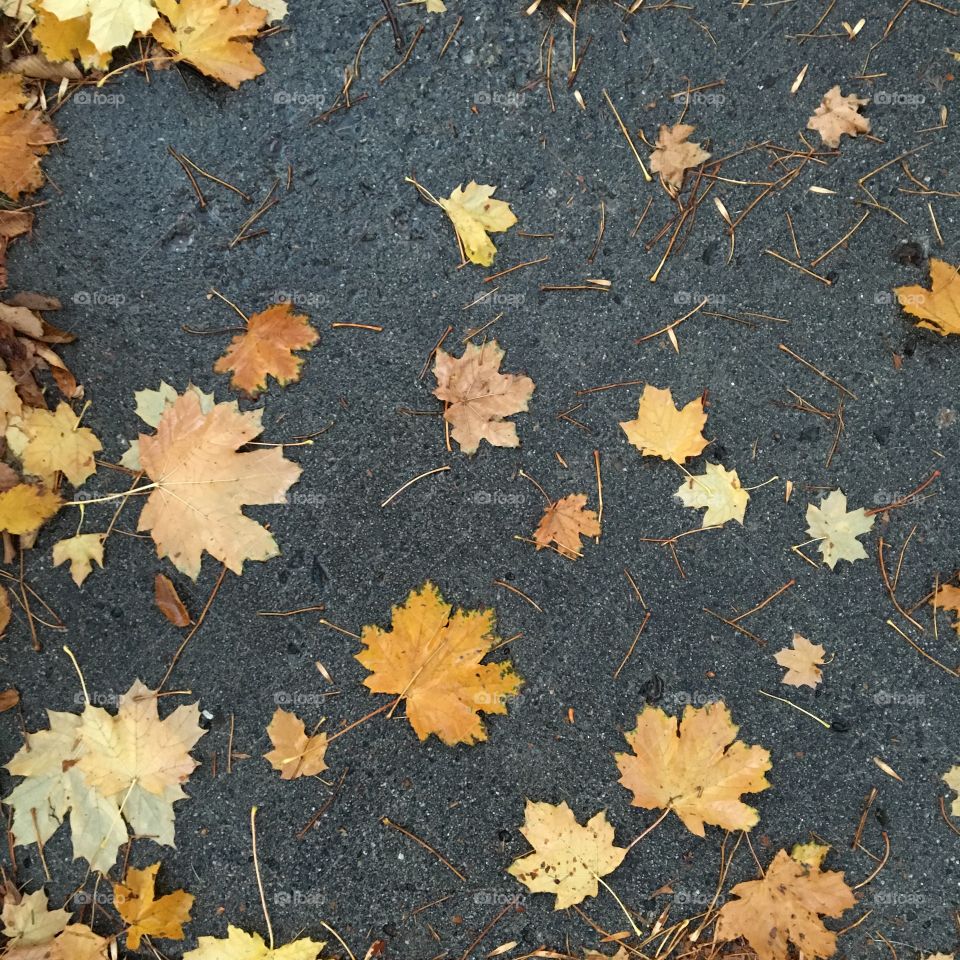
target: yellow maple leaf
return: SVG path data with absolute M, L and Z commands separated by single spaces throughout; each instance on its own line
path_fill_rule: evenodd
M 13 534 L 28 534 L 38 529 L 45 522 L 57 513 L 62 502 L 59 496 L 34 485 L 20 483 L 9 489 L 0 493 L 0 530 Z
M 252 398 L 267 388 L 268 377 L 273 376 L 282 387 L 299 380 L 303 358 L 294 355 L 295 350 L 309 350 L 319 339 L 317 332 L 310 324 L 307 316 L 294 313 L 290 303 L 280 303 L 248 318 L 246 331 L 233 339 L 223 356 L 215 362 L 214 371 L 218 373 L 232 372 L 231 385 Z
M 507 871 L 531 891 L 555 894 L 554 910 L 560 910 L 579 903 L 587 897 L 597 895 L 599 878 L 608 875 L 620 865 L 629 849 L 615 846 L 614 829 L 607 820 L 605 811 L 598 812 L 585 825 L 581 825 L 565 801 L 558 805 L 527 800 L 524 825 L 521 830 L 534 852 L 513 862 Z
M 830 849 L 830 845 L 820 844 L 816 842 L 801 843 L 795 844 L 790 853 L 791 858 L 802 864 L 815 869 L 821 869 L 824 860 Z
M 637 417 L 633 420 L 619 422 L 629 441 L 638 448 L 644 456 L 654 456 L 680 464 L 692 457 L 699 455 L 709 443 L 701 434 L 707 418 L 701 397 L 692 400 L 681 409 L 676 409 L 670 389 L 662 389 L 646 385 L 640 398 Z
M 111 52 L 101 52 L 89 39 L 91 18 L 89 14 L 65 20 L 61 20 L 47 9 L 40 9 L 37 20 L 32 29 L 32 36 L 48 59 L 55 62 L 72 62 L 78 56 L 86 69 L 105 69 L 110 63 L 112 56 Z
M 40 165 L 40 158 L 47 153 L 49 145 L 56 140 L 56 134 L 52 125 L 44 119 L 39 111 L 21 109 L 29 101 L 23 89 L 22 77 L 11 73 L 1 73 L 0 78 L 0 191 L 15 201 L 23 194 L 37 190 L 44 183 Z
M 183 960 L 316 960 L 325 942 L 316 942 L 306 937 L 280 947 L 268 947 L 259 934 L 250 934 L 228 924 L 228 936 L 224 939 L 207 936 L 198 937 L 198 946 L 183 955 Z
M 157 844 L 174 845 L 174 803 L 186 797 L 182 787 L 197 764 L 189 752 L 205 731 L 200 728 L 198 705 L 181 705 L 162 720 L 159 715 L 157 695 L 137 680 L 120 700 L 116 716 L 105 709 L 87 704 L 81 714 L 48 711 L 50 729 L 30 733 L 29 742 L 6 765 L 12 775 L 24 778 L 5 800 L 14 810 L 12 829 L 16 844 L 45 843 L 65 821 L 69 812 L 74 856 L 86 858 L 93 869 L 106 873 L 114 864 L 119 846 L 128 840 L 126 823 L 140 836 L 151 837 Z
M 746 508 L 749 500 L 749 493 L 741 487 L 737 470 L 727 470 L 720 464 L 706 463 L 704 474 L 688 477 L 675 494 L 687 507 L 698 508 L 706 507 L 702 527 L 719 526 L 734 519 L 742 525 Z
M 539 550 L 554 544 L 561 555 L 570 559 L 577 559 L 581 554 L 581 536 L 599 536 L 601 532 L 598 516 L 595 511 L 586 509 L 587 496 L 583 494 L 571 494 L 552 503 L 547 507 L 533 537 Z
M 155 39 L 173 53 L 175 60 L 188 62 L 206 75 L 237 89 L 241 83 L 264 73 L 266 68 L 253 50 L 252 42 L 267 20 L 267 10 L 243 0 L 233 6 L 223 0 L 156 0 L 156 6 L 166 19 L 158 19 L 151 30 Z
M 821 645 L 814 644 L 798 633 L 794 633 L 791 647 L 782 649 L 773 656 L 776 662 L 788 671 L 782 679 L 782 683 L 793 686 L 807 686 L 814 688 L 822 681 L 822 672 L 819 667 L 824 663 L 825 648 Z
M 61 401 L 54 412 L 32 406 L 24 411 L 20 423 L 16 425 L 23 435 L 23 446 L 19 453 L 25 472 L 38 478 L 52 486 L 59 471 L 75 486 L 79 486 L 96 471 L 94 454 L 102 448 L 100 441 L 89 428 L 79 426 L 77 416 L 68 404 Z
M 407 717 L 421 741 L 435 733 L 446 745 L 473 744 L 488 737 L 478 713 L 507 714 L 507 701 L 517 693 L 522 683 L 510 661 L 486 664 L 480 662 L 500 640 L 494 634 L 494 611 L 458 611 L 451 617 L 452 606 L 444 601 L 437 588 L 430 582 L 411 592 L 405 604 L 392 607 L 392 631 L 373 625 L 364 626 L 360 640 L 365 647 L 355 658 L 372 673 L 363 683 L 374 693 L 396 694 L 405 699 Z
M 824 96 L 821 102 L 808 121 L 807 129 L 818 131 L 824 144 L 833 148 L 838 148 L 843 133 L 855 138 L 861 133 L 869 132 L 871 127 L 869 119 L 860 115 L 859 109 L 870 102 L 868 98 L 859 98 L 853 94 L 842 97 L 840 85 L 835 85 Z
M 960 335 L 960 269 L 940 259 L 930 258 L 931 290 L 918 285 L 894 287 L 894 292 L 903 308 L 908 314 L 919 318 L 918 327 L 933 330 L 942 336 Z
M 285 503 L 287 490 L 300 476 L 301 468 L 283 457 L 282 447 L 238 453 L 238 449 L 260 435 L 262 411 L 241 412 L 235 402 L 217 404 L 206 413 L 196 392 L 188 390 L 162 413 L 155 436 L 140 435 L 138 447 L 142 468 L 158 487 L 150 495 L 139 519 L 138 530 L 151 532 L 160 557 L 168 557 L 177 569 L 194 579 L 198 576 L 203 552 L 207 551 L 239 576 L 245 560 L 267 560 L 280 552 L 274 538 L 264 527 L 241 512 L 244 505 Z
M 717 939 L 728 941 L 743 937 L 762 960 L 787 960 L 791 941 L 808 960 L 831 957 L 836 951 L 836 935 L 824 926 L 820 916 L 839 917 L 857 901 L 840 872 L 824 871 L 799 863 L 781 849 L 776 855 L 762 879 L 739 883 L 731 889 L 731 896 L 739 898 L 724 904 L 718 916 L 715 932 Z
M 482 439 L 494 446 L 515 447 L 520 445 L 515 424 L 503 418 L 528 410 L 528 403 L 535 388 L 534 382 L 526 376 L 498 372 L 505 353 L 494 340 L 480 345 L 469 343 L 460 358 L 455 358 L 441 349 L 436 350 L 434 373 L 438 382 L 433 395 L 447 403 L 443 417 L 452 425 L 451 433 L 465 454 L 475 454 Z
M 462 185 L 454 189 L 449 198 L 436 201 L 450 218 L 468 260 L 479 265 L 491 266 L 497 249 L 488 234 L 494 232 L 504 232 L 517 223 L 517 218 L 511 210 L 508 203 L 492 197 L 497 187 L 470 181 L 465 189 Z
M 818 548 L 826 563 L 832 570 L 840 559 L 852 562 L 868 557 L 866 551 L 857 538 L 871 530 L 874 524 L 874 516 L 868 516 L 863 508 L 847 511 L 847 497 L 838 489 L 823 497 L 819 506 L 809 504 L 806 512 L 807 532 L 811 537 L 820 541 Z
M 959 795 L 952 800 L 951 807 L 951 814 L 955 817 L 960 817 L 960 764 L 953 766 L 950 770 L 945 773 L 942 778 L 951 790 Z
M 11 951 L 18 947 L 28 947 L 33 945 L 44 944 L 56 937 L 67 925 L 71 916 L 69 911 L 63 909 L 49 910 L 47 894 L 42 889 L 16 899 L 8 893 L 4 898 L 2 911 L 3 935 L 9 939 L 7 946 Z
M 52 556 L 54 567 L 69 562 L 71 575 L 76 585 L 80 586 L 93 570 L 93 562 L 103 568 L 104 544 L 104 534 L 94 533 L 90 534 L 79 534 L 54 543 Z
M 749 830 L 758 822 L 759 814 L 740 800 L 740 794 L 761 792 L 770 786 L 764 774 L 771 768 L 769 751 L 759 746 L 750 746 L 735 739 L 738 731 L 725 704 L 717 702 L 700 708 L 687 705 L 678 729 L 677 718 L 668 715 L 660 708 L 649 705 L 638 715 L 636 728 L 624 736 L 634 753 L 616 753 L 615 758 L 622 775 L 619 782 L 634 793 L 632 805 L 646 809 L 672 809 L 688 829 L 698 836 L 705 836 L 704 823 L 716 825 L 726 830 Z
M 682 187 L 685 171 L 709 159 L 711 155 L 697 143 L 692 143 L 687 140 L 695 129 L 694 125 L 679 123 L 671 127 L 660 125 L 654 151 L 650 158 L 650 169 L 658 173 L 673 194 Z
M 326 733 L 307 735 L 304 722 L 293 713 L 277 707 L 267 731 L 274 749 L 264 755 L 274 769 L 280 771 L 282 780 L 291 780 L 304 776 L 313 776 L 327 769 L 325 758 L 328 739 Z
M 53 14 L 62 22 L 90 15 L 89 40 L 101 53 L 107 54 L 116 47 L 125 46 L 132 40 L 134 34 L 147 32 L 158 16 L 151 0 L 43 0 L 43 9 Z
M 183 925 L 189 921 L 194 897 L 181 889 L 157 898 L 155 890 L 156 877 L 160 866 L 159 862 L 144 869 L 128 868 L 122 882 L 113 884 L 115 906 L 122 919 L 128 924 L 127 935 L 127 947 L 132 950 L 138 950 L 142 936 L 174 940 L 184 940 Z

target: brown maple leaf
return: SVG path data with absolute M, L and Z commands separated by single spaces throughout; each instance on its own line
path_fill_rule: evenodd
M 438 589 L 428 581 L 419 591 L 411 591 L 405 604 L 393 606 L 391 631 L 372 625 L 363 627 L 361 641 L 365 647 L 355 658 L 372 673 L 363 683 L 374 693 L 394 694 L 405 699 L 408 719 L 421 741 L 435 733 L 446 745 L 471 744 L 488 738 L 479 713 L 507 714 L 507 702 L 516 695 L 522 683 L 510 661 L 482 664 L 483 658 L 500 642 L 494 633 L 494 611 L 458 611 L 451 616 L 452 606 L 444 601 Z
M 934 331 L 942 336 L 960 335 L 960 269 L 940 259 L 932 257 L 929 262 L 931 290 L 918 285 L 895 286 L 894 291 L 905 312 L 920 319 L 916 326 Z
M 162 413 L 155 436 L 139 436 L 139 455 L 143 470 L 156 485 L 141 513 L 137 530 L 150 532 L 157 546 L 158 557 L 169 557 L 176 568 L 194 580 L 198 576 L 204 550 L 241 575 L 245 560 L 267 560 L 280 552 L 274 538 L 264 527 L 241 512 L 244 505 L 286 503 L 286 490 L 300 477 L 301 468 L 283 457 L 282 447 L 237 452 L 261 433 L 262 410 L 240 412 L 236 403 L 219 403 L 205 413 L 196 392 L 189 389 Z
M 759 746 L 750 746 L 735 739 L 738 731 L 725 704 L 717 701 L 702 708 L 686 706 L 681 723 L 657 707 L 647 705 L 637 718 L 636 729 L 624 735 L 633 752 L 614 754 L 622 775 L 619 782 L 634 793 L 633 805 L 646 809 L 672 809 L 691 832 L 701 837 L 705 835 L 704 823 L 714 824 L 726 830 L 749 830 L 758 822 L 758 812 L 741 801 L 740 794 L 759 792 L 770 787 L 765 775 L 771 766 L 769 751 Z
M 934 607 L 934 616 L 937 610 L 941 609 L 953 612 L 957 618 L 952 625 L 953 629 L 960 635 L 960 587 L 952 584 L 941 584 L 934 595 L 930 600 L 930 605 Z
M 33 214 L 27 211 L 19 210 L 0 210 L 0 289 L 6 288 L 8 281 L 8 275 L 6 267 L 6 256 L 9 245 L 13 240 L 30 232 L 33 224 Z
M 526 411 L 536 384 L 528 376 L 500 373 L 499 369 L 504 353 L 495 340 L 479 346 L 469 342 L 461 358 L 454 358 L 441 349 L 437 349 L 434 370 L 437 381 L 434 396 L 448 403 L 443 416 L 451 425 L 451 433 L 465 454 L 475 454 L 482 439 L 495 446 L 516 447 L 520 444 L 515 424 L 503 418 Z
M 653 387 L 648 384 L 644 388 L 639 404 L 637 417 L 633 420 L 619 422 L 629 441 L 638 448 L 644 456 L 654 456 L 680 464 L 691 457 L 699 455 L 710 442 L 701 434 L 707 418 L 703 405 L 702 396 L 692 400 L 681 409 L 676 409 L 670 390 Z
M 814 688 L 822 681 L 822 672 L 819 667 L 824 663 L 825 648 L 821 645 L 814 644 L 798 633 L 794 633 L 792 647 L 785 648 L 773 655 L 776 662 L 788 671 L 782 679 L 782 683 L 793 686 L 807 686 Z
M 218 373 L 232 372 L 231 385 L 252 399 L 266 389 L 268 377 L 274 377 L 282 387 L 299 380 L 303 358 L 294 355 L 295 350 L 309 350 L 319 339 L 317 332 L 310 324 L 307 316 L 294 313 L 290 303 L 280 303 L 248 318 L 246 331 L 233 339 L 223 356 L 216 361 L 213 370 Z
M 836 85 L 825 94 L 822 101 L 808 121 L 807 128 L 818 132 L 824 144 L 833 148 L 838 148 L 843 133 L 853 137 L 870 131 L 870 120 L 859 114 L 859 108 L 870 102 L 868 98 L 859 98 L 852 94 L 842 97 L 840 85 Z
M 654 150 L 650 159 L 650 169 L 659 173 L 664 183 L 670 188 L 670 192 L 674 193 L 682 187 L 685 171 L 707 160 L 711 155 L 698 144 L 689 142 L 688 139 L 695 129 L 694 125 L 679 123 L 669 127 L 665 125 L 660 126 Z
M 538 551 L 553 544 L 561 555 L 570 559 L 576 559 L 581 556 L 581 536 L 599 536 L 601 531 L 598 515 L 595 511 L 586 509 L 587 496 L 583 494 L 572 494 L 549 504 L 533 536 Z
M 838 918 L 857 902 L 841 872 L 824 871 L 799 863 L 781 849 L 761 879 L 739 883 L 731 889 L 731 895 L 738 898 L 724 904 L 718 916 L 715 932 L 717 939 L 728 941 L 743 937 L 762 960 L 788 960 L 790 942 L 804 957 L 815 960 L 832 956 L 836 950 L 836 935 L 824 926 L 820 916 Z
M 21 78 L 15 74 L 3 73 L 0 77 L 0 191 L 16 201 L 22 194 L 36 191 L 43 184 L 43 177 L 40 167 L 40 158 L 47 152 L 49 145 L 56 140 L 56 134 L 51 124 L 36 110 L 22 109 L 28 102 Z

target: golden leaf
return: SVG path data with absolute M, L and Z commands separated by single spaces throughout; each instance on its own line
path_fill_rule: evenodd
M 960 335 L 960 270 L 943 260 L 930 258 L 930 268 L 931 290 L 915 285 L 895 287 L 893 291 L 906 312 L 920 319 L 916 326 L 935 331 L 942 336 Z
M 79 486 L 96 472 L 95 453 L 102 449 L 100 441 L 90 429 L 78 426 L 78 417 L 67 403 L 61 401 L 54 412 L 35 407 L 26 409 L 18 426 L 25 438 L 25 446 L 20 454 L 25 472 L 38 478 L 52 486 L 57 473 L 62 472 L 73 486 Z
M 0 493 L 0 530 L 15 534 L 29 534 L 36 530 L 45 522 L 58 512 L 62 500 L 55 494 L 36 486 L 22 483 Z
M 208 936 L 201 936 L 198 941 L 198 947 L 183 954 L 183 960 L 316 960 L 325 943 L 303 938 L 277 948 L 269 948 L 258 934 L 249 934 L 229 924 L 226 939 L 220 939 Z
M 838 489 L 821 499 L 820 507 L 810 503 L 806 511 L 807 532 L 811 537 L 820 541 L 818 548 L 826 563 L 832 570 L 840 559 L 852 562 L 868 557 L 866 551 L 857 538 L 871 530 L 874 524 L 874 517 L 868 516 L 862 507 L 848 512 L 846 496 Z
M 509 661 L 487 664 L 480 663 L 500 640 L 494 634 L 494 611 L 458 611 L 451 617 L 452 606 L 444 602 L 437 587 L 428 582 L 418 591 L 411 591 L 405 604 L 393 606 L 391 632 L 372 625 L 363 627 L 361 641 L 365 647 L 355 658 L 372 673 L 363 683 L 374 693 L 394 694 L 405 699 L 407 717 L 421 741 L 435 733 L 446 745 L 477 743 L 488 736 L 478 713 L 507 714 L 507 700 L 515 695 L 523 682 Z
M 274 749 L 264 755 L 274 769 L 280 771 L 282 780 L 292 780 L 304 776 L 313 776 L 327 769 L 325 758 L 328 738 L 326 733 L 308 736 L 303 721 L 291 712 L 277 708 L 267 731 Z
M 688 477 L 675 494 L 687 507 L 698 508 L 707 507 L 701 526 L 705 527 L 722 525 L 731 520 L 735 520 L 742 525 L 750 494 L 741 487 L 737 470 L 727 470 L 720 464 L 706 463 L 704 474 Z
M 654 456 L 680 464 L 692 457 L 699 455 L 708 443 L 701 433 L 707 419 L 701 396 L 691 401 L 681 409 L 676 409 L 670 389 L 662 389 L 646 385 L 640 398 L 637 419 L 619 422 L 629 441 L 645 456 Z
M 183 924 L 189 922 L 194 897 L 181 889 L 157 898 L 155 890 L 156 877 L 160 866 L 159 862 L 144 869 L 128 868 L 122 883 L 113 883 L 114 901 L 118 912 L 127 925 L 127 947 L 132 950 L 138 950 L 142 936 L 174 940 L 184 940 Z
M 470 181 L 466 188 L 459 186 L 453 190 L 449 198 L 437 200 L 452 222 L 467 259 L 479 265 L 491 266 L 497 249 L 487 234 L 494 232 L 504 232 L 518 222 L 507 202 L 491 198 L 497 187 Z
M 89 40 L 101 53 L 107 54 L 116 47 L 125 46 L 131 41 L 135 33 L 144 33 L 149 30 L 157 15 L 151 0 L 63 0 L 43 0 L 43 9 L 53 14 L 62 22 L 90 15 Z
M 61 20 L 47 9 L 41 9 L 32 30 L 33 39 L 39 44 L 44 55 L 50 60 L 56 62 L 71 62 L 78 57 L 87 69 L 107 69 L 112 57 L 110 52 L 100 52 L 89 38 L 91 19 L 90 15 L 79 16 L 66 20 Z
M 776 663 L 788 670 L 781 682 L 791 686 L 807 686 L 814 688 L 822 681 L 822 672 L 819 667 L 824 663 L 824 647 L 818 644 L 814 644 L 798 633 L 794 633 L 792 647 L 783 649 L 774 655 Z
M 587 498 L 586 494 L 571 494 L 550 504 L 547 508 L 533 536 L 539 550 L 547 547 L 553 542 L 560 554 L 570 559 L 577 559 L 581 554 L 581 536 L 599 536 L 601 532 L 597 512 L 585 509 Z
M 94 533 L 90 534 L 78 534 L 71 538 L 61 540 L 54 544 L 52 556 L 54 567 L 69 562 L 71 575 L 76 585 L 80 586 L 92 571 L 94 562 L 102 568 L 104 552 L 104 534 Z

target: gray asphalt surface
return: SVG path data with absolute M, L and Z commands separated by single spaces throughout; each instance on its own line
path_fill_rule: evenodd
M 230 923 L 264 932 L 249 849 L 249 806 L 258 804 L 263 878 L 279 942 L 333 925 L 359 957 L 380 938 L 389 958 L 480 957 L 504 941 L 577 953 L 598 940 L 586 919 L 527 892 L 504 872 L 528 848 L 519 833 L 525 798 L 568 802 L 582 820 L 604 807 L 624 844 L 657 816 L 631 807 L 613 759 L 646 696 L 670 709 L 724 698 L 746 739 L 772 751 L 772 790 L 747 798 L 762 815 L 751 840 L 761 861 L 816 835 L 833 846 L 826 865 L 859 884 L 877 864 L 851 844 L 866 794 L 879 790 L 862 843 L 890 860 L 838 927 L 873 913 L 839 943 L 846 958 L 888 956 L 881 934 L 906 958 L 955 946 L 960 840 L 940 818 L 941 776 L 957 760 L 957 684 L 883 623 L 893 612 L 876 567 L 878 535 L 898 549 L 915 526 L 897 594 L 911 605 L 956 569 L 957 343 L 914 328 L 890 297 L 892 285 L 926 282 L 928 254 L 957 263 L 960 231 L 955 197 L 920 197 L 896 164 L 870 181 L 875 196 L 907 222 L 876 209 L 848 244 L 821 263 L 829 287 L 763 254 L 769 248 L 794 258 L 784 214 L 790 213 L 806 260 L 836 242 L 862 216 L 856 179 L 911 148 L 910 171 L 939 191 L 957 190 L 956 72 L 957 18 L 913 3 L 862 73 L 864 57 L 900 4 L 836 5 L 821 32 L 868 17 L 859 38 L 797 41 L 826 8 L 811 2 L 642 9 L 625 22 L 615 6 L 589 5 L 578 32 L 593 39 L 577 78 L 585 111 L 566 87 L 570 31 L 546 9 L 527 19 L 519 5 L 451 1 L 443 18 L 401 7 L 405 37 L 425 26 L 408 66 L 378 83 L 397 57 L 387 26 L 372 36 L 352 95 L 367 98 L 319 125 L 308 122 L 335 101 L 345 67 L 381 5 L 294 3 L 284 31 L 257 45 L 268 72 L 234 93 L 186 69 L 120 76 L 106 89 L 123 102 L 72 102 L 55 117 L 65 143 L 44 163 L 51 179 L 33 239 L 12 248 L 10 291 L 35 288 L 65 301 L 57 322 L 80 335 L 66 355 L 93 404 L 85 417 L 115 459 L 138 430 L 132 393 L 163 380 L 235 396 L 211 367 L 230 337 L 185 334 L 181 327 L 232 327 L 236 316 L 207 292 L 214 286 L 250 313 L 285 295 L 310 314 L 322 335 L 298 384 L 265 395 L 265 439 L 278 441 L 330 427 L 313 445 L 287 450 L 305 469 L 290 506 L 248 510 L 273 529 L 284 555 L 227 580 L 171 680 L 214 715 L 177 816 L 177 850 L 136 843 L 133 862 L 163 861 L 162 882 L 197 896 L 187 942 L 156 944 L 171 958 Z M 267 620 L 255 612 L 325 603 L 329 619 L 349 630 L 389 622 L 390 608 L 428 578 L 457 606 L 494 608 L 525 688 L 506 716 L 489 720 L 489 741 L 471 749 L 419 742 L 404 719 L 374 719 L 332 745 L 325 780 L 281 781 L 260 756 L 270 747 L 264 731 L 278 702 L 332 730 L 381 704 L 363 687 L 355 640 L 318 625 L 316 615 Z M 153 573 L 170 573 L 196 615 L 219 572 L 209 557 L 196 586 L 156 559 L 151 542 L 117 534 L 108 541 L 107 564 L 79 590 L 50 562 L 50 544 L 73 531 L 77 517 L 66 513 L 44 530 L 27 573 L 70 628 L 65 636 L 43 631 L 44 652 L 33 654 L 22 617 L 2 644 L 5 681 L 20 687 L 28 729 L 44 725 L 44 708 L 75 709 L 78 683 L 61 643 L 74 649 L 94 697 L 111 698 L 138 677 L 156 685 L 182 637 L 152 606 Z M 645 183 L 601 95 L 606 87 L 631 130 L 677 122 L 687 81 L 694 86 L 724 79 L 691 104 L 685 118 L 718 157 L 763 140 L 801 148 L 796 135 L 830 86 L 874 98 L 865 111 L 881 144 L 861 137 L 758 205 L 739 229 L 732 263 L 723 223 L 708 197 L 688 241 L 650 284 L 665 245 L 644 249 L 673 209 L 659 185 Z M 638 538 L 671 536 L 700 522 L 674 498 L 680 471 L 637 454 L 617 424 L 636 415 L 638 385 L 577 397 L 576 389 L 633 379 L 668 388 L 683 403 L 709 389 L 708 460 L 734 467 L 753 493 L 744 524 L 685 538 L 676 548 L 684 578 L 666 549 Z M 448 323 L 450 346 L 502 311 L 491 332 L 507 351 L 504 370 L 527 373 L 537 384 L 529 413 L 516 416 L 522 447 L 447 453 L 440 419 L 401 412 L 440 410 L 419 370 Z M 722 832 L 698 840 L 670 816 L 608 880 L 643 925 L 674 900 L 673 919 L 700 912 L 714 894 Z M 496 185 L 527 230 L 553 239 L 499 236 L 496 269 L 548 255 L 549 262 L 503 277 L 495 299 L 463 309 L 489 288 L 479 267 L 460 268 L 450 225 L 403 180 L 412 175 L 438 196 L 471 179 Z M 937 468 L 943 474 L 922 499 L 879 518 L 861 562 L 814 569 L 789 548 L 806 540 L 805 506 L 838 486 L 855 506 L 880 506 L 908 493 Z M 604 534 L 575 564 L 526 543 L 544 507 L 521 467 L 555 496 L 584 491 L 596 506 L 593 450 L 601 451 Z M 280 203 L 260 221 L 268 235 L 227 248 L 251 207 L 209 182 L 202 211 L 168 145 L 260 199 L 278 177 Z M 773 656 L 799 630 L 833 656 L 817 692 L 784 687 Z M 837 391 L 777 348 L 782 342 L 848 387 L 844 435 L 828 469 L 834 423 L 789 408 L 788 387 L 822 409 L 836 408 Z M 679 355 L 664 337 L 637 346 L 633 340 L 678 318 L 706 295 L 724 314 L 767 313 L 790 322 L 693 317 L 678 329 Z M 64 829 L 46 847 L 54 900 L 84 881 Z M 947 664 L 957 663 L 957 635 L 922 608 L 922 646 Z M 742 613 L 793 577 L 797 585 L 747 621 L 763 647 L 703 613 Z M 769 180 L 783 173 L 759 150 L 724 165 L 729 179 Z M 540 41 L 553 23 L 556 113 L 537 79 Z M 604 931 L 626 929 L 618 905 L 604 892 L 581 908 Z M 653 616 L 619 679 L 612 678 L 644 614 L 622 572 L 632 571 Z M 465 884 L 413 842 L 380 824 L 384 816 L 419 835 L 466 875 Z M 713 192 L 736 217 L 760 188 L 723 182 Z M 611 279 L 611 292 L 541 293 L 540 283 L 575 283 L 588 276 Z M 384 510 L 379 504 L 407 479 L 447 463 L 451 471 L 420 481 Z M 21 744 L 15 711 L 0 717 L 4 759 Z M 19 849 L 20 881 L 43 881 L 35 848 Z M 120 490 L 124 479 L 103 469 L 85 488 L 94 495 Z M 846 731 L 826 728 L 758 690 L 786 697 Z M 251 755 L 223 773 L 231 714 L 237 751 Z M 730 879 L 755 876 L 751 854 L 741 846 Z M 90 506 L 85 530 L 103 529 L 112 508 Z M 507 580 L 541 604 L 542 614 L 491 581 Z M 297 836 L 345 777 L 335 800 L 303 838 Z M 518 899 L 474 950 L 467 949 L 512 897 Z M 442 60 L 438 53 L 460 13 L 465 22 Z M 330 326 L 331 322 L 381 324 L 382 333 Z M 607 229 L 590 265 L 603 200 Z M 788 89 L 805 62 L 809 73 L 795 98 Z M 139 506 L 129 505 L 119 527 L 131 532 Z M 556 417 L 573 405 L 584 430 Z M 654 202 L 637 236 L 630 234 L 650 197 Z M 931 202 L 945 245 L 938 245 L 926 202 Z M 101 933 L 119 929 L 98 913 Z

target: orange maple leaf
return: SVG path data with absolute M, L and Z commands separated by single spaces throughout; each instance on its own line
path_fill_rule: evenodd
M 583 494 L 571 494 L 550 504 L 547 508 L 534 534 L 534 538 L 538 551 L 554 543 L 558 552 L 569 559 L 576 559 L 580 556 L 581 536 L 599 536 L 601 531 L 598 515 L 595 511 L 586 509 L 587 496 Z
M 870 120 L 860 115 L 859 108 L 871 102 L 866 98 L 860 98 L 852 94 L 842 97 L 840 85 L 836 85 L 824 95 L 822 101 L 808 121 L 807 128 L 818 132 L 824 144 L 833 148 L 839 147 L 841 135 L 846 134 L 853 137 L 870 131 Z
M 374 625 L 364 627 L 360 638 L 365 647 L 355 658 L 372 673 L 363 683 L 374 693 L 394 694 L 406 701 L 407 717 L 421 741 L 435 733 L 446 745 L 472 744 L 488 737 L 478 713 L 507 714 L 507 701 L 515 695 L 523 682 L 509 661 L 487 664 L 480 662 L 500 641 L 494 634 L 494 611 L 458 611 L 451 617 L 452 608 L 429 581 L 418 591 L 411 591 L 405 604 L 393 606 L 391 632 Z
M 764 775 L 771 767 L 769 751 L 759 746 L 749 746 L 735 739 L 738 731 L 725 704 L 716 701 L 700 709 L 687 705 L 678 729 L 677 719 L 650 704 L 638 715 L 636 729 L 624 735 L 633 752 L 614 754 L 622 776 L 619 782 L 634 793 L 633 805 L 646 809 L 672 809 L 690 831 L 698 836 L 705 836 L 704 824 L 709 823 L 727 830 L 749 830 L 758 822 L 758 812 L 740 800 L 740 794 L 760 792 L 770 786 Z
M 437 349 L 434 370 L 438 385 L 433 394 L 448 404 L 443 416 L 451 424 L 453 437 L 465 453 L 474 454 L 484 439 L 493 446 L 516 447 L 520 445 L 515 424 L 503 418 L 528 409 L 528 402 L 535 388 L 534 382 L 528 376 L 500 373 L 499 369 L 504 353 L 495 340 L 479 346 L 470 342 L 460 358 L 454 358 L 441 349 Z
M 47 153 L 49 144 L 56 140 L 56 134 L 52 125 L 44 119 L 38 110 L 25 110 L 21 108 L 28 102 L 21 77 L 10 73 L 0 74 L 0 190 L 15 201 L 23 194 L 35 191 L 43 184 L 43 177 L 40 167 L 40 157 Z
M 841 872 L 825 871 L 800 863 L 781 850 L 777 854 L 762 879 L 739 883 L 731 889 L 731 895 L 740 899 L 727 901 L 721 908 L 716 925 L 716 938 L 726 941 L 744 937 L 761 960 L 788 960 L 790 941 L 804 957 L 813 960 L 832 956 L 836 950 L 836 935 L 824 926 L 820 916 L 839 917 L 857 902 Z
M 179 571 L 196 580 L 204 550 L 223 562 L 233 573 L 242 574 L 244 560 L 266 560 L 280 553 L 275 540 L 265 528 L 241 512 L 244 505 L 286 503 L 286 491 L 300 476 L 301 468 L 283 457 L 282 448 L 237 452 L 261 433 L 261 410 L 240 412 L 236 403 L 218 403 L 205 413 L 196 392 L 189 390 L 163 412 L 155 435 L 138 437 L 142 468 L 156 485 L 141 513 L 137 530 L 151 532 L 160 557 L 168 556 Z
M 265 72 L 265 67 L 253 50 L 252 42 L 267 20 L 267 11 L 244 0 L 232 6 L 224 0 L 156 0 L 156 7 L 166 19 L 158 19 L 151 28 L 152 35 L 174 54 L 174 60 L 188 62 L 203 73 L 236 89 L 241 83 Z
M 160 866 L 159 862 L 144 869 L 129 868 L 122 882 L 113 884 L 115 905 L 119 914 L 129 925 L 127 932 L 127 947 L 132 950 L 138 950 L 142 936 L 174 940 L 184 940 L 183 924 L 189 922 L 194 897 L 181 889 L 160 897 L 156 897 L 155 888 L 156 877 Z
M 293 350 L 309 350 L 319 339 L 318 332 L 310 325 L 308 316 L 294 313 L 290 303 L 280 303 L 248 318 L 246 331 L 234 338 L 223 356 L 216 361 L 213 370 L 218 373 L 232 372 L 231 385 L 252 398 L 267 388 L 268 377 L 273 376 L 282 387 L 299 380 L 303 358 L 295 356 Z

